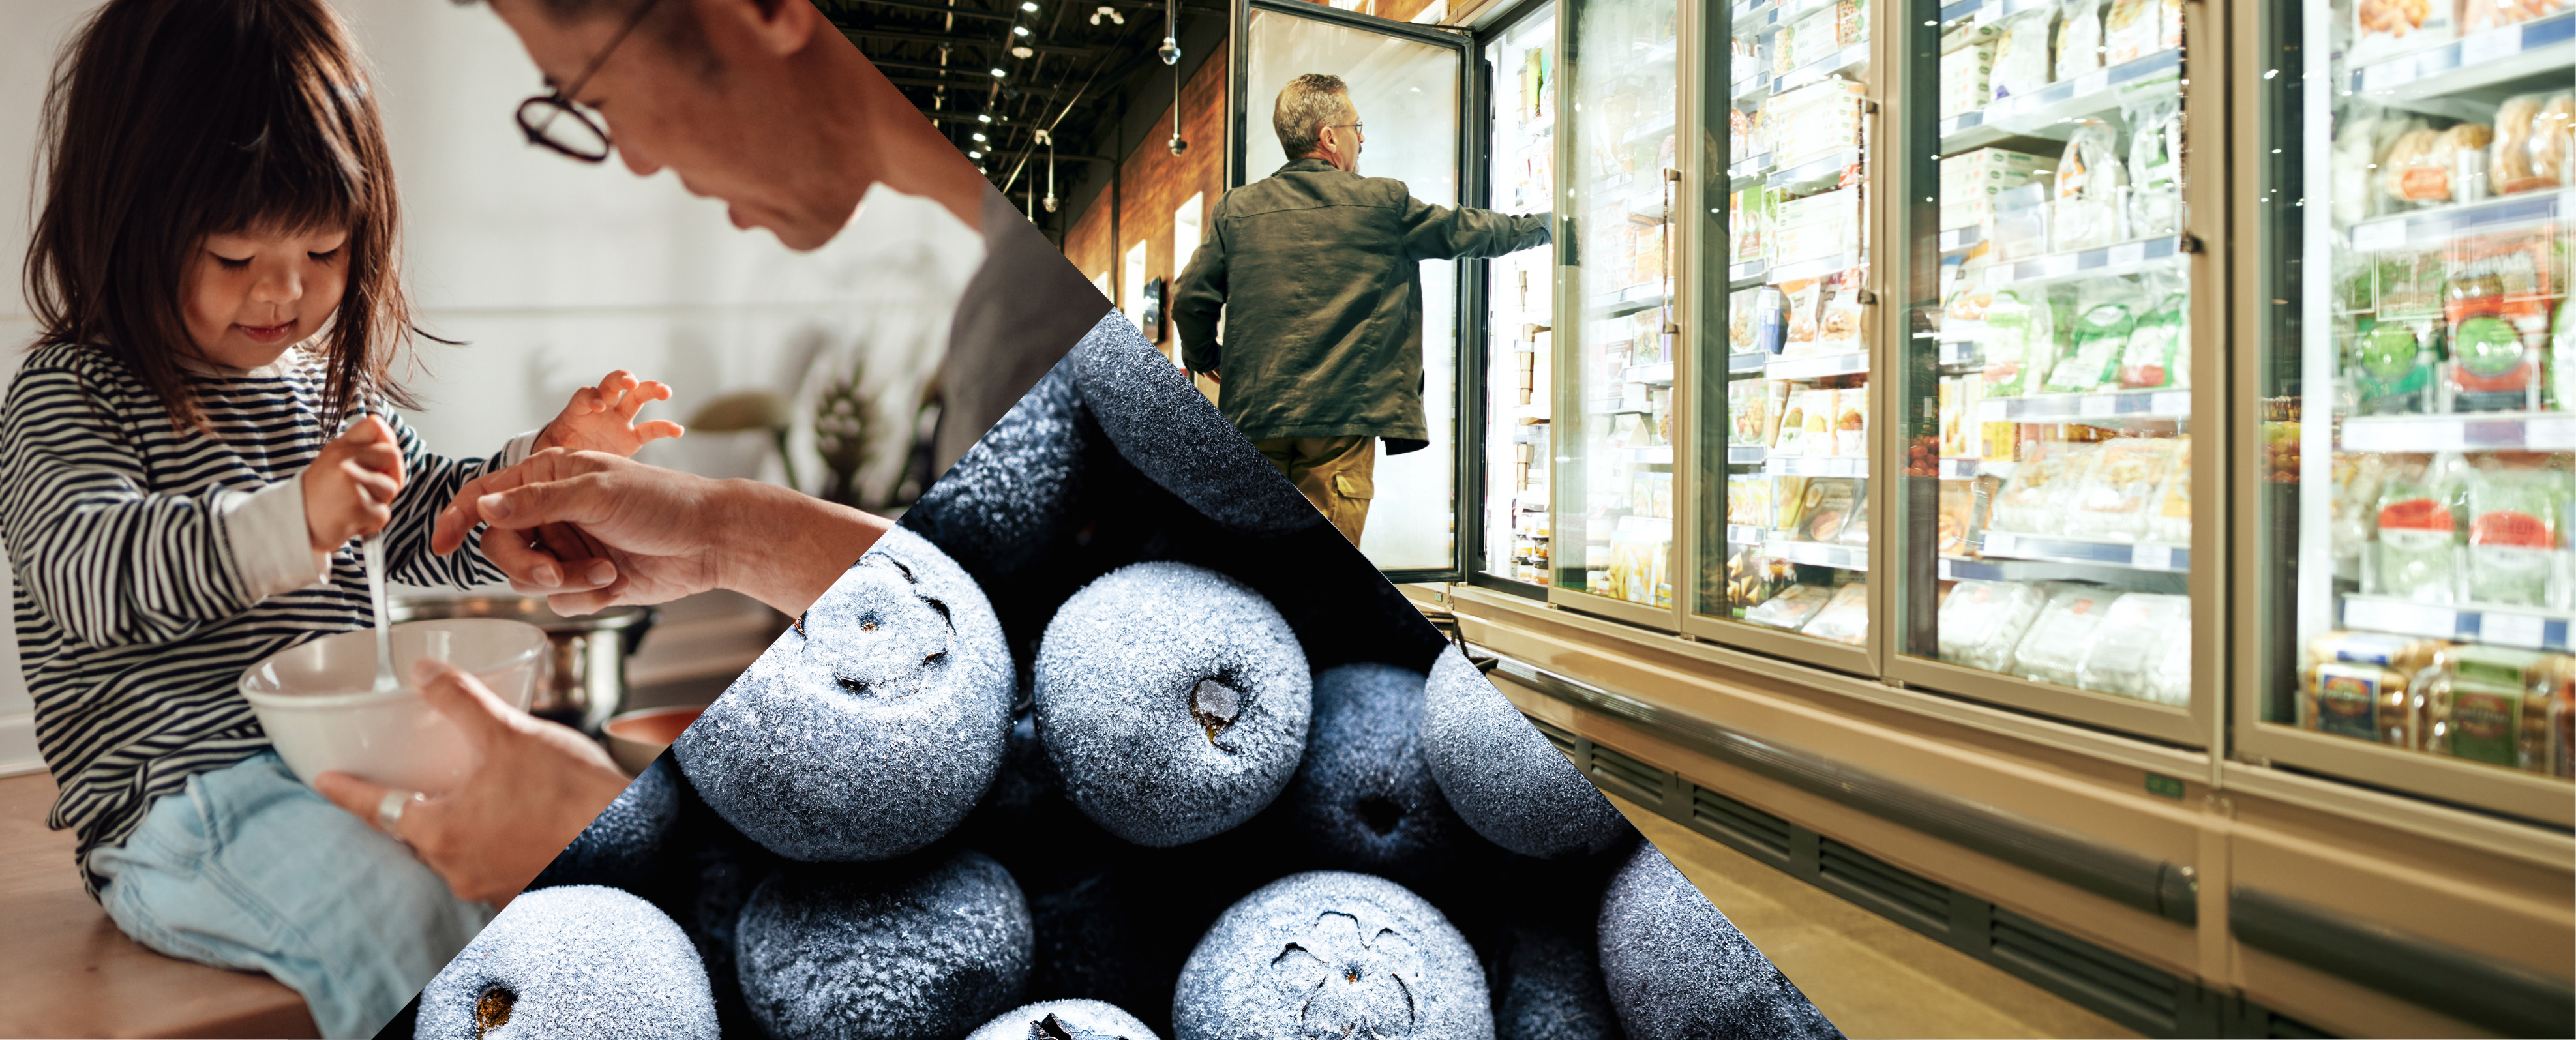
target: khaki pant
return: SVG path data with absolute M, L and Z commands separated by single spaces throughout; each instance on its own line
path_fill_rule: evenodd
M 1355 547 L 1359 544 L 1373 490 L 1372 474 L 1375 456 L 1375 438 L 1366 435 L 1322 438 L 1277 438 L 1254 442 L 1256 448 L 1296 486 Z

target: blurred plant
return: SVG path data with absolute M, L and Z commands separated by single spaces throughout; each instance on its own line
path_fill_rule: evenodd
M 723 395 L 702 405 L 688 422 L 687 427 L 691 432 L 704 434 L 764 431 L 770 433 L 779 455 L 786 484 L 792 488 L 800 487 L 788 445 L 790 406 L 778 393 L 764 389 L 753 389 Z
M 847 375 L 826 383 L 817 398 L 814 423 L 817 450 L 828 470 L 820 498 L 856 508 L 861 506 L 857 475 L 866 463 L 880 423 L 876 401 L 863 390 L 865 362 L 854 362 Z

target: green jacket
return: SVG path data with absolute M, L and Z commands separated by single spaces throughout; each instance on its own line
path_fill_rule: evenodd
M 1372 436 L 1388 439 L 1390 454 L 1420 448 L 1429 436 L 1421 400 L 1423 296 L 1420 261 L 1496 256 L 1550 242 L 1550 215 L 1512 216 L 1488 210 L 1443 208 L 1415 200 L 1401 181 L 1343 173 L 1320 159 L 1298 159 L 1263 180 L 1226 193 L 1214 209 L 1206 235 L 1175 288 L 1172 313 L 1187 369 L 1220 374 L 1219 409 L 1249 438 Z M 1227 343 L 1216 342 L 1219 312 L 1226 312 Z

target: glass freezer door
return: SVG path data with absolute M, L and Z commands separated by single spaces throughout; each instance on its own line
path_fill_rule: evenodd
M 1483 395 L 1482 528 L 1478 554 L 1469 566 L 1480 582 L 1540 595 L 1550 579 L 1551 533 L 1548 503 L 1553 405 L 1554 251 L 1537 248 L 1486 261 Z M 1558 55 L 1556 7 L 1550 3 L 1485 34 L 1481 49 L 1490 118 L 1486 207 L 1510 213 L 1546 212 L 1554 205 Z
M 2576 10 L 2559 2 L 2414 5 L 2376 0 L 2314 0 L 2281 6 L 2268 23 L 2256 213 L 2268 288 L 2251 384 L 2261 396 L 2245 493 L 2261 506 L 2259 662 L 2236 720 L 2244 754 L 2566 826 L 2576 753 L 2576 421 L 2576 327 L 2566 306 L 2576 224 Z
M 1905 457 L 1896 512 L 1903 584 L 1895 601 L 1899 630 L 1889 673 L 1918 685 L 2185 744 L 2208 745 L 2215 691 L 2196 691 L 2193 643 L 2200 612 L 2192 593 L 2195 472 L 2210 469 L 2195 447 L 2195 354 L 2214 330 L 2194 329 L 2195 299 L 2215 300 L 2223 285 L 2194 285 L 2194 214 L 2185 208 L 2187 107 L 2186 66 L 2187 46 L 2198 7 L 2175 0 L 2003 0 L 1951 4 L 1909 3 L 1902 119 L 1912 189 L 1899 212 L 1907 251 L 1898 404 Z
M 1367 129 L 1359 173 L 1401 180 L 1418 200 L 1452 208 L 1460 203 L 1462 158 L 1461 116 L 1465 100 L 1466 40 L 1451 34 L 1308 3 L 1254 0 L 1239 27 L 1233 139 L 1237 186 L 1266 177 L 1287 163 L 1268 117 L 1279 90 L 1297 75 L 1320 72 L 1342 77 Z M 1360 547 L 1369 559 L 1396 581 L 1455 580 L 1459 575 L 1456 523 L 1460 311 L 1458 266 L 1452 261 L 1426 261 L 1421 264 L 1423 380 L 1422 397 L 1430 443 L 1422 449 L 1391 456 L 1379 442 L 1371 504 Z

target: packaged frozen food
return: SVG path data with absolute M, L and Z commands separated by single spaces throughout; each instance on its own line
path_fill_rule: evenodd
M 1803 494 L 1802 522 L 1794 528 L 1797 539 L 1822 543 L 1835 543 L 1844 540 L 1850 526 L 1857 521 L 1865 504 L 1860 483 L 1856 480 L 1840 478 L 1819 478 L 1808 481 Z
M 1869 413 L 1866 388 L 1850 388 L 1836 392 L 1833 428 L 1833 455 L 1847 458 L 1866 458 L 1868 453 L 1867 442 L 1867 417 Z
M 2467 537 L 2467 590 L 2470 601 L 2486 605 L 2539 607 L 2550 605 L 2550 587 L 2563 539 L 2560 525 L 2568 499 L 2565 476 L 2557 471 L 2499 469 L 2476 474 L 2469 482 L 2467 498 L 2470 514 Z
M 2056 360 L 2055 311 L 2045 295 L 2021 290 L 1994 290 L 1980 341 L 1983 365 L 1982 397 L 2019 397 L 2035 382 L 2029 374 L 2035 370 L 2045 374 Z
M 1748 379 L 1727 383 L 1730 425 L 1728 443 L 1739 445 L 1762 445 L 1768 443 L 1768 380 Z
M 2437 45 L 2455 38 L 2454 4 L 2445 0 L 2354 0 L 2354 31 L 2347 61 L 2368 62 Z
M 1819 316 L 1816 352 L 1826 354 L 1843 354 L 1861 352 L 1864 315 L 1856 277 L 1847 275 L 1834 281 L 1823 301 Z
M 1755 309 L 1754 350 L 1777 355 L 1784 350 L 1789 306 L 1786 295 L 1776 287 L 1764 286 L 1755 290 L 1754 305 Z
M 2482 178 L 2486 150 L 2492 142 L 2493 132 L 2487 124 L 2461 123 L 2444 130 L 2416 129 L 2399 138 L 2379 165 L 2383 188 L 2389 197 L 2403 204 L 2422 205 L 2452 202 L 2459 185 L 2454 183 L 2462 169 L 2461 157 L 2465 152 L 2477 160 L 2472 167 Z
M 2516 319 L 2547 306 L 2546 301 L 2529 292 L 2530 275 L 2514 271 L 2526 291 L 2518 294 L 2507 291 L 2507 265 L 2520 255 L 2508 252 L 2471 261 L 2451 279 L 2445 291 L 2444 314 L 2451 358 L 2452 408 L 2456 411 L 2521 410 L 2534 400 L 2540 387 L 2540 351 L 2526 346 Z
M 1992 41 L 1970 45 L 1944 52 L 1939 61 L 1940 87 L 1938 117 L 1945 119 L 1983 106 L 1991 96 L 1991 78 L 1996 50 Z
M 2157 507 L 2148 522 L 2147 540 L 2154 542 L 2188 546 L 2191 536 L 2191 454 L 2188 436 L 2177 438 L 2173 470 L 2157 499 Z
M 1993 528 L 2023 534 L 2044 535 L 2061 533 L 2066 500 L 2089 479 L 2101 453 L 2101 445 L 2058 441 L 2034 441 L 1995 503 L 1990 523 Z
M 2130 129 L 2128 156 L 2130 237 L 2140 238 L 2175 234 L 2181 229 L 2180 166 L 2182 135 L 2180 99 L 2162 95 L 2151 102 L 2128 110 L 2127 119 Z
M 2183 0 L 2159 0 L 2158 50 L 2171 50 L 2181 48 L 2184 42 Z
M 2568 0 L 2462 0 L 2459 4 L 2460 32 L 2464 34 L 2480 32 L 2546 17 L 2569 8 Z
M 2153 699 L 2147 681 L 2153 665 L 2172 641 L 2188 640 L 2192 618 L 2188 596 L 2133 593 L 2118 597 L 2108 605 L 2092 641 L 2082 648 L 2082 656 L 2075 668 L 2074 685 L 2083 689 L 2142 699 Z
M 1793 477 L 1781 477 L 1776 479 L 1774 497 L 1776 515 L 1771 525 L 1773 529 L 1783 532 L 1795 532 L 1803 527 L 1807 505 L 1807 488 L 1813 478 Z
M 2091 477 L 2069 495 L 2064 531 L 2074 537 L 2130 541 L 2146 538 L 2150 520 L 2176 466 L 2176 441 L 2168 438 L 2121 437 L 2104 443 Z
M 1833 590 L 1822 586 L 1800 584 L 1784 589 L 1747 611 L 1744 619 L 1749 622 L 1794 632 L 1804 626 L 1833 598 Z
M 1992 215 L 1996 195 L 2031 183 L 2053 169 L 2054 160 L 2028 153 L 1990 147 L 1943 158 L 1939 162 L 1940 186 L 1939 226 L 1944 229 L 1983 225 Z
M 2055 8 L 2038 8 L 2014 15 L 2004 20 L 1990 82 L 1993 99 L 1998 101 L 2037 90 L 2051 81 L 2052 37 L 2057 12 Z
M 2545 656 L 2539 653 L 2492 646 L 2468 645 L 2444 652 L 2449 667 L 2427 695 L 2426 751 L 2520 769 L 2525 758 L 2524 711 L 2529 678 Z
M 2576 777 L 2576 657 L 2552 653 L 2528 671 L 2520 753 L 2523 769 L 2561 777 Z
M 1804 455 L 1807 450 L 1805 440 L 1808 424 L 1807 412 L 1815 390 L 1792 389 L 1787 399 L 1787 403 L 1768 454 L 1781 457 Z
M 1868 588 L 1865 582 L 1854 581 L 1837 587 L 1828 601 L 1801 629 L 1804 634 L 1820 639 L 1857 646 L 1865 644 L 1869 617 Z
M 2319 732 L 2403 746 L 2413 727 L 2406 724 L 2411 675 L 2388 667 L 2354 663 L 2332 662 L 2312 666 L 2303 677 L 2297 722 L 2303 728 Z
M 2061 586 L 2050 598 L 2016 647 L 2011 672 L 2030 679 L 2075 687 L 2078 681 L 2078 669 L 2088 648 L 2093 643 L 2113 602 L 2121 596 L 2120 592 L 2083 585 Z
M 1838 0 L 1834 6 L 1836 39 L 1845 48 L 1856 46 L 1867 42 L 1870 5 L 1864 0 Z
M 2180 388 L 2188 385 L 2187 338 L 2184 334 L 2186 297 L 2178 293 L 2167 296 L 2137 320 L 2122 348 L 2117 366 L 2117 382 L 2124 389 Z
M 2438 327 L 2433 321 L 2379 320 L 2353 338 L 2353 363 L 2347 374 L 2353 383 L 2358 413 L 2365 414 L 2419 413 L 2430 410 L 2429 398 L 2439 366 Z
M 1986 221 L 1986 244 L 1990 246 L 1994 262 L 2003 263 L 2016 261 L 2048 252 L 2051 247 L 2050 231 L 2054 217 L 2052 180 L 2044 179 L 2024 186 L 1995 193 L 1990 200 L 1990 212 Z
M 1970 480 L 1940 481 L 1937 506 L 1935 549 L 1937 554 L 1953 556 L 1969 553 L 1968 540 L 1973 513 L 1974 497 Z
M 1773 483 L 1770 478 L 1758 475 L 1730 477 L 1728 483 L 1729 502 L 1727 523 L 1760 529 L 1769 527 L 1773 517 Z
M 2123 198 L 2129 179 L 2113 126 L 2103 120 L 2079 120 L 2055 168 L 2054 192 L 2051 203 L 2052 248 L 2060 252 L 2101 247 L 2125 239 Z
M 2161 6 L 2158 0 L 2112 0 L 2104 21 L 2105 62 L 2116 65 L 2134 60 L 2156 52 L 2162 39 L 2160 28 Z
M 1826 259 L 1846 255 L 1858 249 L 1862 216 L 1860 207 L 1861 191 L 1858 187 L 1845 187 L 1778 203 L 1770 233 L 1771 263 L 1781 265 Z
M 2142 684 L 2142 696 L 2148 700 L 2180 707 L 2189 705 L 2193 686 L 2193 669 L 2196 661 L 2192 654 L 2191 626 L 2187 624 L 2175 629 L 2159 650 L 2150 656 Z
M 2062 5 L 2057 36 L 2053 79 L 2060 81 L 2068 80 L 2102 68 L 2104 50 L 2102 13 L 2099 0 L 2068 0 Z
M 1788 355 L 1800 355 L 1814 352 L 1818 338 L 1823 286 L 1822 280 L 1810 278 L 1784 282 L 1779 286 L 1786 300 L 1785 321 L 1786 332 L 1781 353 Z
M 2424 602 L 2447 603 L 2454 600 L 2456 550 L 2463 534 L 2461 513 L 2466 509 L 2460 473 L 2467 467 L 2456 455 L 2447 455 L 2414 480 L 2389 480 L 2380 495 L 2376 521 L 2375 592 Z
M 1996 673 L 2010 669 L 2013 652 L 2048 599 L 2048 590 L 2042 586 L 2006 581 L 1967 580 L 1956 583 L 1942 603 L 1937 616 L 1937 650 L 1943 660 Z
M 2091 391 L 2117 381 L 2119 361 L 2135 326 L 2135 320 L 2129 306 L 2106 302 L 2093 305 L 2077 318 L 2074 329 L 2072 349 L 2050 369 L 2042 387 L 2043 392 L 2058 393 Z
M 2384 197 L 2374 186 L 2378 182 L 2375 174 L 2400 138 L 2426 125 L 2421 119 L 2390 114 L 2367 106 L 2357 106 L 2338 122 L 2338 130 L 2329 157 L 2335 220 L 2348 225 L 2377 213 L 2374 202 Z

